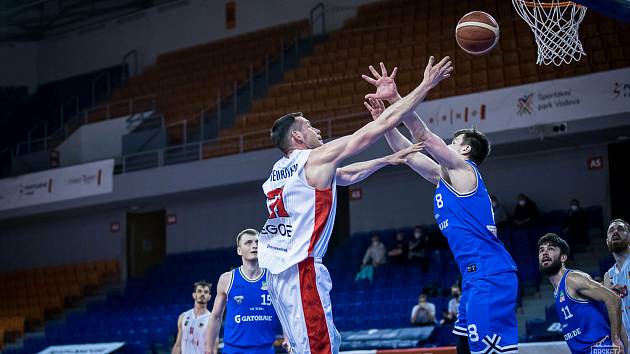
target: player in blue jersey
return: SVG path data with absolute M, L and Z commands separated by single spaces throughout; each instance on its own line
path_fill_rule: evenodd
M 224 329 L 224 347 L 222 353 L 229 354 L 271 354 L 275 352 L 273 346 L 280 323 L 271 302 L 271 298 L 267 289 L 266 270 L 258 267 L 258 242 L 259 232 L 253 229 L 245 229 L 239 233 L 236 239 L 238 255 L 242 257 L 242 266 L 222 274 L 219 279 L 217 287 L 217 293 L 211 314 L 206 337 L 206 354 L 215 354 L 217 340 L 224 312 L 226 310 L 226 317 Z M 286 340 L 282 345 L 290 352 Z
M 564 338 L 572 353 L 576 354 L 607 353 L 625 353 L 622 339 L 620 298 L 615 293 L 599 283 L 591 279 L 589 275 L 580 271 L 568 269 L 564 266 L 569 254 L 569 246 L 564 240 L 555 234 L 549 233 L 539 239 L 538 246 L 539 269 L 549 280 L 555 289 L 554 296 Z
M 473 129 L 466 129 L 455 132 L 450 146 L 429 129 L 413 110 L 402 120 L 415 140 L 423 144 L 424 149 L 432 158 L 420 153 L 407 156 L 407 164 L 428 181 L 437 185 L 434 197 L 434 210 L 436 221 L 447 240 L 462 274 L 462 294 L 458 316 L 453 332 L 460 336 L 457 353 L 516 353 L 518 349 L 518 326 L 516 318 L 516 304 L 518 284 L 515 263 L 497 236 L 490 198 L 478 168 L 490 152 L 490 143 L 484 134 Z M 365 104 L 375 120 L 385 108 L 382 99 L 393 103 L 400 99 L 394 80 L 397 72 L 396 67 L 389 76 L 382 62 L 380 74 L 370 66 L 373 77 L 362 76 L 367 82 L 376 86 L 376 93 L 365 96 L 370 102 Z M 398 151 L 412 145 L 410 141 L 395 128 L 384 135 L 392 149 Z

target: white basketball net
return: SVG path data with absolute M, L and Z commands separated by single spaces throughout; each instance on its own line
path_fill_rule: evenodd
M 551 0 L 544 1 L 536 0 L 512 0 L 514 6 L 519 14 L 530 26 L 534 34 L 538 49 L 537 64 L 554 65 L 558 66 L 564 63 L 568 64 L 574 61 L 579 61 L 582 55 L 586 55 L 578 36 L 578 29 L 586 13 L 587 7 L 569 1 Z

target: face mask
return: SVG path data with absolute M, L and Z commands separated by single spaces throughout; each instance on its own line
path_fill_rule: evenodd
M 524 206 L 525 204 L 525 200 L 519 200 L 518 204 L 521 206 Z

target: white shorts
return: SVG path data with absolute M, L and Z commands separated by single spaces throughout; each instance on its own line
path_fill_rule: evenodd
M 340 336 L 333 323 L 331 303 L 329 293 L 332 288 L 332 284 L 329 273 L 325 266 L 321 263 L 321 259 L 316 259 L 310 257 L 278 274 L 267 273 L 268 290 L 274 307 L 295 354 L 339 354 Z

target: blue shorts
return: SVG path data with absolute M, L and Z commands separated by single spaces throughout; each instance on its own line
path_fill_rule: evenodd
M 272 345 L 265 347 L 238 347 L 229 345 L 224 343 L 224 347 L 221 353 L 228 354 L 275 354 L 275 350 Z
M 457 320 L 454 326 L 453 333 L 462 336 L 467 336 L 471 354 L 504 353 L 518 353 L 518 325 L 516 315 L 516 306 L 518 287 L 518 282 L 516 272 L 510 271 L 472 279 L 464 279 L 462 283 L 462 295 L 460 301 Z

